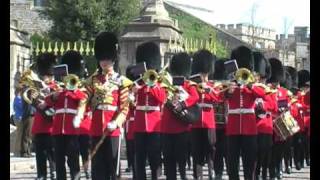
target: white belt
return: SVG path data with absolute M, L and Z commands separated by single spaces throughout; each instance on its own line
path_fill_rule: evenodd
M 115 106 L 107 104 L 101 104 L 97 106 L 97 109 L 107 111 L 116 111 L 117 110 L 117 106 Z
M 254 109 L 250 108 L 239 108 L 235 109 L 230 109 L 228 110 L 228 114 L 246 114 L 255 113 Z
M 129 120 L 130 121 L 134 121 L 134 117 L 130 117 Z
M 59 109 L 55 111 L 55 114 L 63 114 L 64 113 L 77 114 L 78 111 L 76 109 L 64 108 L 63 109 Z
M 214 107 L 213 104 L 201 103 L 197 104 L 200 106 L 198 107 L 205 108 L 213 108 Z
M 137 105 L 136 110 L 145 111 L 160 111 L 160 107 L 158 106 L 138 106 Z
M 84 116 L 92 116 L 92 112 L 91 111 L 89 112 L 84 113 Z

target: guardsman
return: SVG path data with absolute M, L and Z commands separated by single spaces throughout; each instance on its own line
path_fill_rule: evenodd
M 201 80 L 197 87 L 199 98 L 198 103 L 201 109 L 201 114 L 200 119 L 196 123 L 192 124 L 191 137 L 192 135 L 192 150 L 194 178 L 197 179 L 203 179 L 202 165 L 203 167 L 207 161 L 208 164 L 209 178 L 213 180 L 212 167 L 213 169 L 212 160 L 215 151 L 216 133 L 216 127 L 214 111 L 214 103 L 220 101 L 220 98 L 217 91 L 214 88 L 214 84 L 210 83 L 208 77 L 213 69 L 213 65 L 215 58 L 213 54 L 207 50 L 203 49 L 196 52 L 193 57 L 192 66 L 192 75 L 200 74 Z
M 252 72 L 254 68 L 254 60 L 252 51 L 248 48 L 244 46 L 240 46 L 232 51 L 231 55 L 231 59 L 235 59 L 238 65 L 239 69 L 235 75 L 236 85 L 230 85 L 230 89 L 225 94 L 228 104 L 228 114 L 226 128 L 226 133 L 228 141 L 227 144 L 228 174 L 230 179 L 239 179 L 239 157 L 241 153 L 244 171 L 244 179 L 248 180 L 254 179 L 255 173 L 255 168 L 257 149 L 257 131 L 255 111 L 254 107 L 256 98 L 264 98 L 265 92 L 263 88 L 254 84 L 254 78 Z M 242 69 L 240 68 L 245 68 L 248 70 Z
M 271 155 L 273 129 L 273 125 L 271 113 L 276 111 L 275 97 L 275 93 L 270 91 L 268 87 L 265 84 L 267 79 L 271 78 L 271 66 L 269 62 L 262 53 L 258 52 L 254 52 L 254 71 L 257 83 L 261 85 L 266 87 L 266 96 L 264 99 L 258 98 L 255 103 L 255 112 L 257 120 L 257 129 L 258 133 L 257 140 L 258 145 L 257 158 L 256 175 L 256 179 L 260 179 L 261 176 L 263 180 L 267 179 L 267 171 L 270 165 Z
M 92 116 L 89 105 L 88 107 L 87 105 L 86 110 L 83 119 L 81 122 L 79 129 L 79 151 L 82 159 L 82 163 L 85 164 L 85 163 L 88 159 L 90 146 L 90 136 L 89 132 L 91 124 L 91 116 Z M 73 50 L 69 50 L 62 56 L 60 64 L 66 64 L 68 67 L 68 73 L 77 75 L 79 77 L 80 81 L 83 81 L 85 77 L 86 79 L 87 73 L 83 58 L 80 54 L 79 52 Z M 86 165 L 84 168 L 85 177 L 88 179 L 89 177 L 88 167 Z
M 305 157 L 307 166 L 310 166 L 310 148 L 309 150 L 310 142 L 310 75 L 308 71 L 306 70 L 300 70 L 298 73 L 298 86 L 300 90 L 298 93 L 298 98 L 299 102 L 303 105 L 303 112 L 305 128 L 305 135 L 306 139 L 305 148 Z M 303 167 L 304 162 L 300 165 Z
M 280 83 L 285 84 L 289 87 L 291 80 L 292 82 L 291 77 L 290 75 L 287 79 L 287 83 L 285 80 L 285 71 L 283 66 L 282 65 L 281 61 L 275 58 L 271 58 L 270 57 L 269 62 L 271 66 L 271 76 L 267 81 L 268 85 L 272 90 L 277 91 L 276 94 L 276 99 L 277 111 L 273 113 L 272 114 L 272 119 L 278 118 L 280 114 L 287 110 L 288 108 L 289 99 L 288 90 L 281 86 L 280 87 Z M 273 139 L 272 154 L 271 158 L 270 169 L 270 179 L 281 178 L 282 175 L 281 168 L 282 161 L 284 150 L 289 148 L 285 147 L 289 147 L 290 141 L 285 141 L 281 139 L 277 133 L 275 133 L 275 129 L 274 128 Z M 286 154 L 286 159 L 288 159 L 289 153 L 287 156 Z M 288 161 L 287 162 L 289 165 Z
M 76 175 L 80 172 L 79 155 L 79 142 L 78 138 L 80 122 L 80 119 L 77 119 L 78 115 L 78 109 L 80 105 L 86 98 L 86 94 L 79 89 L 79 87 L 81 72 L 80 60 L 82 59 L 81 55 L 77 52 L 73 51 L 68 51 L 61 57 L 63 63 L 68 65 L 68 75 L 63 78 L 64 86 L 63 90 L 46 97 L 46 103 L 51 106 L 55 109 L 55 114 L 53 118 L 53 123 L 52 134 L 54 141 L 55 153 L 55 157 L 57 169 L 57 179 L 59 180 L 66 179 L 65 157 L 67 157 L 68 165 L 70 169 L 70 175 L 71 179 L 76 179 Z
M 163 135 L 162 137 L 163 147 L 164 163 L 166 171 L 166 176 L 168 180 L 177 180 L 176 168 L 177 163 L 178 165 L 181 179 L 186 180 L 186 163 L 188 151 L 188 132 L 191 127 L 189 123 L 184 122 L 175 115 L 172 110 L 168 106 L 164 106 L 163 114 L 162 118 L 161 127 Z M 176 88 L 176 92 L 169 92 L 166 94 L 172 93 L 172 102 L 174 106 L 174 110 L 179 111 L 192 106 L 197 103 L 199 98 L 196 87 L 196 83 L 192 82 L 188 80 L 184 80 L 181 84 L 174 86 Z M 186 53 L 178 53 L 172 57 L 169 68 L 170 73 L 174 78 L 178 76 L 188 78 L 191 73 L 191 57 Z
M 126 172 L 130 172 L 131 171 L 133 175 L 132 178 L 135 179 L 136 179 L 135 172 L 135 162 L 134 143 L 134 124 L 135 104 L 135 94 L 131 91 L 130 90 L 129 97 L 130 102 L 129 107 L 129 113 L 128 113 L 126 122 L 124 130 L 125 130 L 126 147 L 126 151 L 128 166 L 126 170 Z M 133 69 L 134 65 L 129 65 L 126 70 L 126 77 L 133 81 L 137 80 L 139 77 L 136 76 L 131 70 Z
M 166 94 L 165 90 L 158 81 L 158 77 L 154 72 L 160 71 L 161 59 L 160 49 L 158 45 L 153 42 L 146 42 L 138 45 L 136 52 L 136 64 L 145 62 L 148 70 L 143 77 L 143 82 L 139 85 L 134 86 L 133 90 L 136 94 L 136 109 L 134 119 L 134 133 L 136 169 L 136 179 L 141 180 L 146 179 L 146 164 L 147 156 L 150 163 L 151 173 L 151 179 L 154 180 L 158 179 L 158 172 L 161 162 L 161 141 L 160 137 L 161 129 L 161 109 L 166 99 Z
M 218 180 L 222 180 L 222 178 L 224 167 L 225 162 L 227 162 L 226 157 L 226 141 L 225 128 L 227 108 L 227 103 L 228 102 L 224 101 L 223 102 L 219 102 L 215 103 L 215 109 L 216 131 L 216 142 L 215 147 L 216 149 L 215 154 L 213 159 L 213 166 L 215 174 L 215 179 Z M 210 75 L 212 76 L 211 78 L 209 75 L 209 79 L 217 82 L 227 80 L 227 76 L 225 72 L 224 63 L 224 62 L 229 59 L 225 58 L 222 58 L 215 62 L 214 69 L 215 67 L 214 73 Z M 220 88 L 217 87 L 217 91 L 222 89 L 224 87 Z
M 34 120 L 32 126 L 32 131 L 35 148 L 36 157 L 37 175 L 37 179 L 47 179 L 47 160 L 49 161 L 50 175 L 51 179 L 55 179 L 55 172 L 54 152 L 53 143 L 51 135 L 52 127 L 52 116 L 46 116 L 42 113 L 45 108 L 50 107 L 43 102 L 40 104 L 34 105 L 37 110 L 34 115 Z M 55 91 L 59 89 L 55 82 L 53 76 L 53 67 L 56 63 L 56 56 L 50 53 L 43 53 L 38 56 L 36 62 L 34 70 L 28 70 L 30 76 L 35 76 L 34 79 L 38 79 L 40 82 L 44 83 L 47 88 L 44 88 L 46 92 L 46 95 Z M 24 114 L 28 113 L 28 109 L 25 109 Z M 28 105 L 25 103 L 25 108 Z
M 129 105 L 127 100 L 129 92 L 129 87 L 132 83 L 130 80 L 114 71 L 114 65 L 117 63 L 119 50 L 118 39 L 115 34 L 108 32 L 101 32 L 95 39 L 94 51 L 98 66 L 98 70 L 86 80 L 85 84 L 87 96 L 86 103 L 90 105 L 92 113 L 92 119 L 90 131 L 92 139 L 92 146 L 95 151 L 95 154 L 92 158 L 91 169 L 92 180 L 109 179 L 115 180 L 117 177 L 117 171 L 119 167 L 118 160 L 118 155 L 120 140 L 120 129 L 125 121 L 129 109 Z

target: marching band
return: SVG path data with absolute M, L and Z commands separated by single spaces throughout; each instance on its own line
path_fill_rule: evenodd
M 62 56 L 60 64 L 66 64 L 68 70 L 61 83 L 54 80 L 53 69 L 57 62 L 54 54 L 46 53 L 39 55 L 34 66 L 23 73 L 20 83 L 23 99 L 30 107 L 30 112 L 35 109 L 32 129 L 36 153 L 37 179 L 47 179 L 47 160 L 49 161 L 50 179 L 66 180 L 66 156 L 71 179 L 80 179 L 80 154 L 86 179 L 100 180 L 111 179 L 109 180 L 121 179 L 120 164 L 121 136 L 125 136 L 128 165 L 126 172 L 132 172 L 132 178 L 138 180 L 150 179 L 157 180 L 162 173 L 170 180 L 176 180 L 178 176 L 177 167 L 181 179 L 188 179 L 185 171 L 191 154 L 194 179 L 222 179 L 224 167 L 230 180 L 239 180 L 240 156 L 243 162 L 244 180 L 265 179 L 281 179 L 283 158 L 286 173 L 291 173 L 292 165 L 299 171 L 305 163 L 310 166 L 309 144 L 310 140 L 310 76 L 308 70 L 297 71 L 294 67 L 285 66 L 276 58 L 266 59 L 262 53 L 253 51 L 245 46 L 240 46 L 232 51 L 230 59 L 235 60 L 236 70 L 231 71 L 226 66 L 227 58 L 218 59 L 210 51 L 202 49 L 190 55 L 184 52 L 176 53 L 162 69 L 160 47 L 155 42 L 144 42 L 136 48 L 136 64 L 127 66 L 125 77 L 114 70 L 114 65 L 118 63 L 120 49 L 117 36 L 109 32 L 102 32 L 96 37 L 94 49 L 98 70 L 89 76 L 83 62 L 83 58 L 77 51 L 69 50 Z M 150 164 L 151 176 L 147 176 L 146 168 Z M 208 177 L 203 172 L 204 165 L 208 166 Z M 91 163 L 91 175 L 88 169 Z

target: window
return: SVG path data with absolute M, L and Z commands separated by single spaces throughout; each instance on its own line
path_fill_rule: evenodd
M 34 0 L 34 6 L 37 7 L 42 7 L 46 6 L 47 2 L 46 0 Z

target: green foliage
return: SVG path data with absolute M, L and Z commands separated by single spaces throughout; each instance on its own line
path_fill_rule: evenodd
M 226 48 L 221 42 L 217 40 L 216 35 L 216 31 L 209 25 L 192 16 L 174 8 L 170 6 L 167 5 L 165 6 L 169 13 L 171 18 L 176 19 L 177 19 L 179 24 L 179 28 L 183 31 L 183 37 L 189 39 L 206 40 L 210 40 L 210 42 L 215 42 L 217 47 L 216 48 L 216 56 L 220 58 L 221 57 L 226 57 L 228 56 L 228 52 Z
M 33 45 L 34 45 L 38 42 L 43 42 L 48 43 L 50 40 L 47 35 L 41 35 L 37 33 L 33 33 L 35 34 L 31 35 L 30 39 Z
M 61 1 L 53 0 L 48 0 L 47 6 L 42 10 L 40 10 L 40 14 L 45 18 L 52 21 L 53 25 L 49 32 L 49 37 L 53 40 L 70 41 L 89 40 L 93 40 L 98 33 L 102 31 L 110 31 L 119 34 L 123 28 L 130 20 L 138 15 L 140 2 L 139 0 L 65 0 Z

